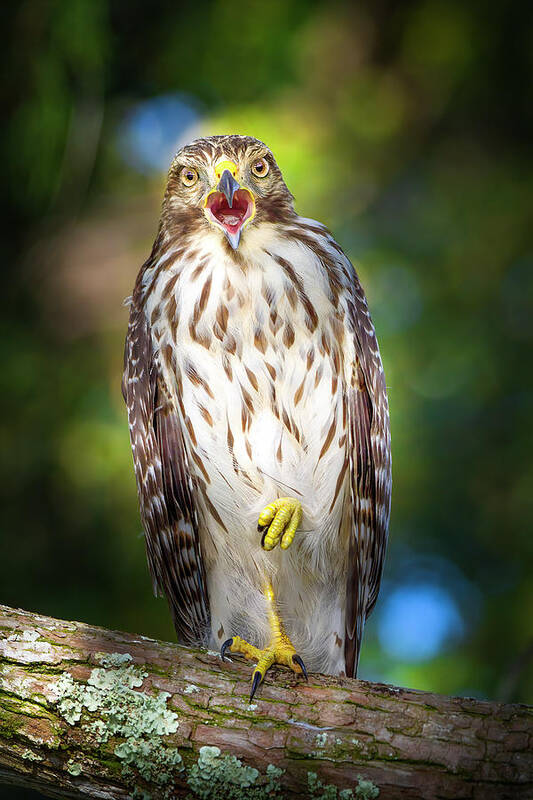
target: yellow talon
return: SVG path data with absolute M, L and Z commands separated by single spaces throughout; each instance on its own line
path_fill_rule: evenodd
M 299 501 L 290 497 L 284 497 L 274 501 L 263 509 L 258 520 L 258 530 L 263 533 L 262 546 L 265 550 L 270 551 L 279 543 L 282 549 L 287 549 L 291 544 L 302 517 L 302 507 Z
M 307 680 L 307 672 L 303 661 L 296 651 L 285 631 L 283 624 L 276 609 L 273 589 L 270 581 L 266 581 L 264 592 L 267 602 L 267 610 L 271 633 L 271 639 L 269 645 L 262 650 L 250 644 L 239 636 L 235 636 L 225 641 L 221 649 L 222 660 L 227 649 L 234 653 L 240 653 L 246 658 L 257 662 L 252 675 L 252 686 L 250 698 L 251 702 L 258 686 L 263 680 L 268 669 L 275 663 L 287 666 L 297 674 L 303 674 Z

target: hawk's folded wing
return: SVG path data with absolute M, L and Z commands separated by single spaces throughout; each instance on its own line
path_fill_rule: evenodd
M 350 462 L 350 500 L 352 508 L 352 525 L 350 535 L 346 605 L 346 639 L 345 644 L 346 672 L 348 676 L 355 676 L 365 619 L 374 607 L 378 594 L 386 549 L 391 493 L 391 463 L 389 418 L 386 388 L 377 341 L 362 288 L 354 271 L 348 306 L 355 356 L 351 369 L 351 379 L 348 386 L 348 403 Z
M 131 443 L 149 566 L 156 593 L 164 592 L 168 601 L 180 641 L 191 644 L 204 643 L 209 630 L 209 609 L 204 569 L 199 542 L 197 515 L 194 506 L 192 485 L 178 412 L 171 402 L 169 394 L 153 354 L 152 342 L 147 319 L 140 300 L 140 285 L 138 282 L 132 300 L 128 330 L 126 339 L 122 390 L 127 405 Z

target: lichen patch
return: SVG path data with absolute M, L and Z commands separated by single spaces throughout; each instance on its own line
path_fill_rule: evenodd
M 67 763 L 67 771 L 73 776 L 78 777 L 82 772 L 82 765 L 77 762 L 73 759 L 70 759 Z
M 174 780 L 176 773 L 183 769 L 182 759 L 176 747 L 167 746 L 162 737 L 175 732 L 179 727 L 178 714 L 165 706 L 170 693 L 162 692 L 152 695 L 138 690 L 147 674 L 137 667 L 129 663 L 132 659 L 128 654 L 100 654 L 99 662 L 106 665 L 92 670 L 86 684 L 74 680 L 69 673 L 64 673 L 57 682 L 55 688 L 57 707 L 63 718 L 72 726 L 80 722 L 99 744 L 106 743 L 112 736 L 123 739 L 114 747 L 114 753 L 121 762 L 123 776 L 133 782 L 137 774 L 147 781 L 163 786 Z M 90 720 L 83 717 L 85 711 L 98 713 L 100 719 Z
M 205 746 L 200 749 L 197 763 L 190 768 L 187 780 L 189 786 L 199 800 L 218 800 L 223 797 L 227 800 L 282 800 L 280 779 L 284 771 L 272 764 L 268 766 L 265 775 L 261 776 L 257 769 L 243 765 L 239 759 L 232 755 L 223 755 L 218 747 L 212 746 Z
M 25 749 L 22 753 L 22 758 L 26 760 L 34 761 L 38 762 L 43 760 L 42 756 L 36 753 L 35 753 L 29 749 Z
M 94 656 L 95 660 L 103 667 L 121 667 L 129 664 L 134 660 L 130 653 L 120 653 L 116 652 L 110 653 L 97 652 Z
M 352 789 L 348 788 L 340 789 L 333 784 L 323 784 L 318 777 L 317 773 L 313 772 L 307 772 L 309 794 L 313 800 L 374 800 L 379 796 L 380 792 L 379 788 L 371 781 L 364 778 L 360 775 L 357 776 L 357 785 Z

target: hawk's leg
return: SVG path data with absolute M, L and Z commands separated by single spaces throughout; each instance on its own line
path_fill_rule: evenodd
M 239 636 L 235 636 L 225 641 L 221 649 L 222 659 L 228 647 L 231 652 L 240 653 L 248 659 L 258 661 L 252 677 L 251 701 L 257 688 L 262 681 L 268 669 L 275 663 L 287 666 L 298 674 L 303 674 L 307 680 L 306 668 L 285 631 L 282 621 L 276 607 L 275 597 L 271 581 L 267 579 L 264 587 L 271 638 L 267 647 L 262 650 L 251 645 Z M 282 549 L 287 549 L 291 544 L 302 517 L 301 503 L 294 498 L 286 497 L 277 499 L 263 509 L 258 520 L 258 529 L 262 536 L 261 546 L 268 551 L 273 549 L 279 542 Z
M 258 519 L 258 530 L 262 535 L 262 547 L 268 551 L 272 550 L 279 542 L 282 549 L 287 549 L 291 544 L 302 517 L 302 507 L 299 501 L 290 497 L 284 497 L 274 501 L 264 508 Z
M 250 697 L 251 702 L 257 688 L 262 681 L 269 668 L 275 663 L 287 666 L 298 674 L 303 674 L 307 680 L 307 674 L 305 666 L 301 658 L 297 653 L 285 631 L 283 624 L 276 608 L 274 593 L 271 582 L 267 580 L 264 591 L 267 602 L 267 610 L 270 628 L 271 638 L 267 647 L 263 650 L 251 645 L 239 636 L 235 636 L 225 641 L 221 649 L 222 660 L 225 652 L 229 648 L 230 652 L 239 653 L 251 660 L 257 661 L 252 678 L 252 687 Z

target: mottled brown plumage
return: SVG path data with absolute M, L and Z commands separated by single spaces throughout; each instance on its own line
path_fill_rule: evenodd
M 235 629 L 260 644 L 267 638 L 262 580 L 271 580 L 286 630 L 311 669 L 355 675 L 365 619 L 376 602 L 385 553 L 390 502 L 390 439 L 385 382 L 376 338 L 361 285 L 349 260 L 322 224 L 298 216 L 272 153 L 252 137 L 222 136 L 198 140 L 180 151 L 170 169 L 159 229 L 151 254 L 139 273 L 132 297 L 123 382 L 149 565 L 156 590 L 167 595 L 180 641 L 217 645 Z M 289 494 L 300 499 L 304 518 L 289 550 L 265 552 L 255 526 L 260 510 L 273 499 Z M 223 216 L 216 216 L 220 191 L 218 163 L 235 165 L 235 206 L 223 205 Z

